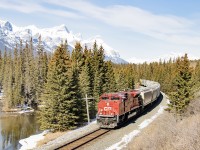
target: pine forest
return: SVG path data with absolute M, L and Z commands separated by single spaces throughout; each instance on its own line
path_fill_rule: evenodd
M 95 118 L 96 114 L 97 104 L 99 97 L 102 93 L 105 93 L 137 88 L 139 84 L 140 79 L 144 79 L 156 81 L 161 84 L 161 91 L 169 95 L 171 99 L 169 106 L 169 111 L 177 114 L 181 114 L 189 103 L 195 92 L 197 91 L 200 84 L 200 61 L 189 61 L 186 53 L 183 57 L 173 58 L 167 61 L 163 61 L 139 64 L 114 64 L 110 61 L 105 61 L 104 48 L 94 43 L 92 48 L 82 47 L 80 43 L 77 42 L 71 53 L 68 49 L 67 41 L 63 42 L 56 48 L 52 54 L 44 50 L 40 36 L 37 47 L 34 49 L 32 39 L 25 44 L 17 44 L 14 50 L 1 49 L 0 58 L 0 84 L 1 90 L 4 94 L 4 111 L 25 105 L 32 106 L 35 110 L 39 105 L 41 106 L 38 112 L 38 119 L 41 124 L 41 129 L 53 129 L 57 131 L 63 131 L 74 128 L 81 125 L 87 121 L 85 98 L 86 93 L 88 97 L 92 98 L 89 102 L 89 110 L 91 118 Z

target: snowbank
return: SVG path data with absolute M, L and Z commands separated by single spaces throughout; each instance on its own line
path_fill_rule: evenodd
M 64 135 L 46 144 L 46 148 L 43 149 L 52 149 L 50 148 L 52 145 L 59 144 L 57 143 L 64 141 L 62 142 L 66 142 L 66 139 L 70 139 L 74 137 L 77 137 L 77 133 L 79 133 L 79 134 L 83 132 L 84 131 L 89 131 L 91 127 L 91 125 L 96 124 L 96 119 L 89 123 L 89 124 L 82 127 L 80 127 L 74 130 L 68 132 Z M 19 143 L 23 146 L 20 149 L 20 150 L 35 149 L 38 141 L 42 140 L 49 131 L 50 130 L 46 130 L 41 133 L 36 135 L 33 135 L 25 139 L 20 140 Z M 63 137 L 67 137 L 68 138 L 63 138 Z M 43 146 L 45 146 L 44 144 Z
M 32 110 L 23 110 L 16 113 L 22 114 L 25 113 L 29 113 L 34 112 L 33 108 Z
M 156 114 L 154 115 L 150 118 L 145 120 L 140 124 L 137 126 L 139 127 L 138 130 L 134 130 L 127 135 L 124 136 L 118 143 L 114 144 L 106 149 L 107 150 L 120 150 L 126 147 L 127 144 L 136 136 L 142 131 L 140 130 L 146 127 L 152 122 L 161 114 L 162 114 L 164 109 L 165 109 L 165 106 L 160 106 L 160 107 Z
M 37 144 L 37 142 L 45 138 L 43 137 L 50 131 L 46 130 L 41 133 L 36 135 L 33 135 L 27 138 L 20 140 L 19 143 L 23 146 L 19 149 L 21 150 L 24 150 L 31 149 L 35 148 Z

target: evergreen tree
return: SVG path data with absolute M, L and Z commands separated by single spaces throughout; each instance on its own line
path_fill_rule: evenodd
M 126 73 L 124 74 L 126 74 L 127 86 L 128 89 L 134 89 L 135 85 L 134 78 L 134 73 L 132 65 L 128 65 L 126 69 Z
M 48 63 L 49 61 L 48 56 L 46 52 L 44 52 L 43 59 L 43 71 L 44 83 L 46 83 L 47 76 L 48 68 Z
M 85 65 L 83 67 L 81 72 L 79 76 L 80 86 L 82 97 L 85 97 L 86 94 L 91 97 L 92 95 L 92 90 L 91 75 L 90 77 L 91 73 L 91 67 L 88 60 L 90 58 L 86 59 Z
M 105 80 L 105 72 L 106 68 L 105 70 L 104 54 L 104 50 L 102 46 L 100 46 L 99 50 L 98 48 L 96 42 L 95 42 L 93 46 L 93 68 L 92 68 L 94 76 L 93 86 L 93 90 L 94 104 L 93 102 L 91 108 L 92 112 L 92 116 L 94 116 L 96 113 L 97 107 L 97 103 L 99 100 L 99 96 L 104 92 L 103 89 L 105 82 L 104 84 Z
M 75 93 L 72 93 L 71 89 L 74 88 L 73 85 L 73 74 L 71 71 L 70 66 L 70 62 L 68 53 L 65 48 L 61 44 L 55 51 L 51 60 L 49 64 L 47 79 L 47 83 L 45 85 L 44 94 L 43 92 L 42 98 L 44 102 L 44 107 L 43 109 L 42 107 L 40 120 L 42 129 L 52 129 L 61 131 L 73 128 L 77 125 L 78 116 L 77 115 L 77 101 L 74 100 L 73 97 Z
M 129 78 L 129 74 L 130 74 L 128 69 L 126 68 L 129 66 L 125 65 L 121 65 L 119 70 L 118 71 L 114 71 L 116 72 L 115 76 L 116 80 L 116 86 L 118 91 L 120 91 L 130 88 L 132 89 L 133 88 L 128 86 L 131 85 L 132 85 L 132 78 Z M 129 83 L 129 79 L 131 79 L 130 81 Z M 133 74 L 132 77 L 134 77 Z
M 87 76 L 83 77 L 83 69 L 84 62 L 83 51 L 81 46 L 80 43 L 76 43 L 75 48 L 76 49 L 73 49 L 71 57 L 72 65 L 72 84 L 73 90 L 72 88 L 71 92 L 74 92 L 73 97 L 74 101 L 77 101 L 77 107 L 78 109 L 77 114 L 78 112 L 77 116 L 79 116 L 79 118 L 78 122 L 80 123 L 85 121 L 86 119 L 86 111 L 85 100 L 82 98 L 86 96 L 81 92 L 84 92 L 83 86 L 85 86 L 83 82 L 85 81 L 81 80 L 84 78 L 87 78 Z M 82 74 L 82 77 L 79 76 L 81 76 Z
M 109 62 L 105 62 L 105 68 L 104 66 L 105 71 L 104 69 L 105 73 L 104 86 L 103 92 L 112 92 L 116 91 L 116 85 L 115 76 L 113 70 L 111 61 L 107 61 Z
M 89 82 L 88 80 L 89 84 L 89 89 L 91 89 L 87 91 L 88 93 L 87 92 L 88 96 L 89 96 L 93 97 L 93 93 L 94 81 L 94 74 L 95 70 L 93 69 L 95 69 L 93 65 L 94 65 L 93 58 L 93 54 L 90 48 L 89 51 L 85 45 L 85 47 L 83 55 L 84 59 L 84 63 L 83 70 L 86 70 L 81 73 L 86 72 L 88 73 L 86 73 L 88 77 L 89 75 Z M 81 78 L 80 81 L 81 82 Z M 81 83 L 79 84 L 81 85 Z M 84 96 L 85 98 L 85 95 Z
M 95 41 L 93 48 L 94 57 L 93 58 L 94 66 L 93 64 L 94 76 L 94 84 L 93 93 L 95 94 L 93 94 L 96 100 L 96 102 L 98 101 L 99 97 L 103 92 L 103 87 L 105 76 L 105 70 L 104 66 L 105 68 L 104 61 L 104 50 L 102 46 L 101 45 L 99 49 L 98 50 L 96 43 Z
M 80 43 L 76 43 L 75 46 L 75 47 L 72 52 L 71 58 L 72 62 L 72 64 L 79 73 L 80 73 L 82 67 L 84 62 L 83 53 L 83 51 Z
M 21 87 L 20 90 L 20 95 L 23 97 L 21 98 L 25 99 L 25 49 L 23 49 L 22 39 L 21 41 L 20 39 L 20 44 L 19 57 L 19 61 L 20 75 L 21 75 L 20 78 L 20 83 Z M 23 101 L 22 99 L 23 103 L 24 103 L 24 100 Z
M 86 115 L 86 109 L 85 100 L 83 99 L 81 94 L 82 94 L 80 90 L 80 84 L 79 86 L 80 81 L 79 80 L 79 76 L 77 70 L 77 69 L 72 66 L 72 67 L 69 73 L 69 79 L 70 83 L 69 88 L 70 88 L 69 93 L 71 96 L 71 101 L 75 102 L 75 106 L 72 107 L 72 110 L 75 114 L 76 118 L 76 122 L 79 124 L 81 124 L 86 121 L 87 116 Z
M 198 60 L 196 64 L 196 65 L 193 76 L 192 80 L 194 85 L 194 90 L 193 88 L 194 92 L 198 92 L 200 89 L 200 60 Z
M 3 56 L 3 58 L 1 70 L 1 84 L 2 88 L 5 88 L 6 84 L 5 86 L 6 80 L 5 79 L 6 75 L 5 71 L 7 63 L 7 58 L 8 60 L 7 55 L 7 49 L 5 48 Z
M 93 58 L 91 50 L 88 50 L 87 47 L 85 47 L 83 55 L 84 57 L 84 64 L 81 71 L 80 76 L 79 74 L 80 88 L 82 97 L 85 98 L 87 94 L 87 97 L 91 98 L 92 96 L 93 98 L 93 83 L 94 77 L 92 67 L 92 56 Z M 90 118 L 94 118 L 95 116 L 95 103 L 94 99 L 92 99 L 88 100 L 89 109 L 90 117 Z M 86 110 L 85 101 L 85 99 L 84 98 L 84 102 L 83 102 L 85 110 Z M 85 113 L 86 115 L 86 112 Z
M 13 105 L 13 91 L 12 87 L 13 83 L 13 64 L 12 59 L 11 52 L 10 50 L 8 57 L 7 54 L 6 49 L 4 54 L 5 58 L 4 56 L 5 61 L 5 65 L 3 85 L 4 94 L 5 104 L 4 102 L 5 109 L 8 109 L 12 107 Z
M 25 103 L 33 105 L 36 99 L 36 87 L 35 82 L 36 84 L 35 71 L 35 65 L 33 53 L 33 48 L 32 37 L 30 41 L 30 45 L 29 47 L 27 43 L 26 42 L 26 46 L 24 50 L 25 58 L 25 63 L 24 61 L 25 69 L 25 79 L 24 77 L 25 85 Z
M 2 89 L 2 79 L 3 75 L 2 77 L 3 66 L 3 62 L 1 48 L 0 51 L 0 93 Z
M 169 109 L 174 112 L 179 114 L 183 113 L 187 105 L 189 104 L 190 100 L 192 97 L 193 96 L 191 92 L 191 82 L 192 74 L 190 66 L 190 63 L 188 59 L 187 54 L 185 54 L 185 56 L 178 59 L 177 60 L 176 64 L 177 66 L 177 73 L 173 83 L 174 85 L 173 93 L 172 91 L 170 94 L 170 100 Z
M 2 88 L 3 84 L 2 81 L 3 83 L 3 73 L 2 75 L 3 71 L 3 60 L 1 50 L 0 48 L 0 93 L 1 91 L 3 87 Z
M 15 107 L 17 105 L 23 104 L 22 103 L 21 88 L 22 81 L 21 78 L 22 80 L 21 76 L 21 72 L 20 59 L 18 49 L 16 44 L 16 48 L 14 50 L 13 66 L 13 99 Z
M 47 64 L 48 60 L 46 52 L 44 52 L 44 49 L 42 45 L 41 36 L 39 36 L 38 44 L 37 49 L 37 63 L 36 61 L 37 67 L 36 71 L 37 83 L 37 91 L 36 96 L 37 94 L 37 99 L 40 99 L 41 95 L 42 91 L 43 93 L 44 83 L 46 82 L 47 72 L 47 67 L 48 69 Z

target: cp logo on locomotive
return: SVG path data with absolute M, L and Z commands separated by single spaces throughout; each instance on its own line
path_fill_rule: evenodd
M 110 107 L 104 107 L 104 111 L 112 110 L 112 108 Z

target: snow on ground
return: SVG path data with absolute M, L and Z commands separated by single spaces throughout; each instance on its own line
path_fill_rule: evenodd
M 41 133 L 36 135 L 33 135 L 27 138 L 20 140 L 19 143 L 23 146 L 19 149 L 21 150 L 24 150 L 31 149 L 35 148 L 37 144 L 37 142 L 45 138 L 43 137 L 50 131 L 46 130 Z
M 21 150 L 24 150 L 36 148 L 37 142 L 43 139 L 44 139 L 45 135 L 50 131 L 46 130 L 41 133 L 36 135 L 33 135 L 27 138 L 20 140 L 19 143 L 23 146 L 19 149 Z M 89 124 L 87 125 L 76 129 L 66 133 L 64 136 L 67 136 L 73 138 L 74 134 L 75 136 L 78 131 L 80 133 L 83 132 L 83 130 L 90 131 L 87 129 L 90 129 L 90 126 L 94 124 L 96 124 L 96 120 L 94 120 Z M 59 143 L 57 142 L 56 142 L 54 143 Z
M 164 107 L 162 106 L 160 106 L 160 108 L 156 114 L 149 119 L 145 119 L 139 126 L 139 129 L 142 129 L 146 127 L 152 122 L 161 114 L 163 113 Z
M 160 107 L 156 114 L 151 117 L 152 118 L 146 119 L 145 119 L 142 123 L 138 125 L 138 129 L 136 130 L 134 130 L 128 134 L 124 136 L 123 137 L 120 142 L 119 142 L 115 144 L 114 144 L 106 149 L 107 150 L 120 150 L 126 147 L 127 144 L 136 136 L 140 133 L 142 129 L 146 127 L 152 122 L 161 114 L 162 114 L 164 109 L 165 109 L 166 106 L 160 106 Z
M 16 113 L 22 114 L 26 113 L 30 113 L 34 112 L 33 108 L 32 110 L 22 110 Z
M 3 92 L 0 92 L 0 100 L 4 99 L 3 98 Z

